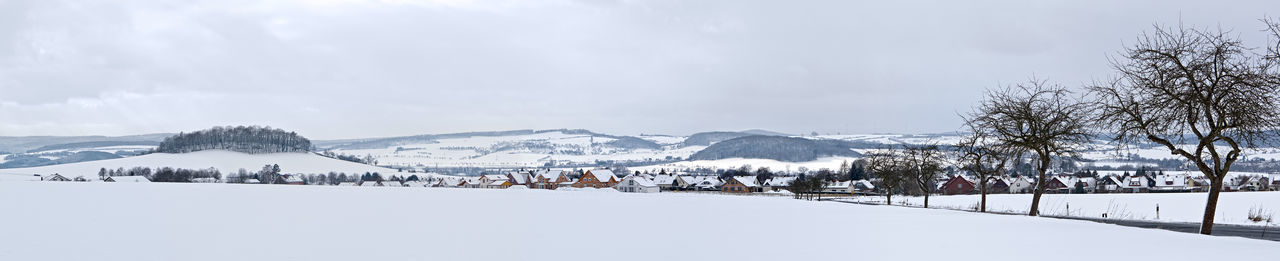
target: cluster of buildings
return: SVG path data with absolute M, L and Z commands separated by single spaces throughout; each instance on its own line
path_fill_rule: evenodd
M 1046 180 L 1045 193 L 1149 193 L 1172 192 L 1207 192 L 1211 186 L 1208 179 L 1183 173 L 1177 174 L 1160 174 L 1152 175 L 1111 175 L 1097 178 L 1091 177 L 1077 177 L 1065 174 L 1051 176 Z M 1248 176 L 1242 175 L 1228 178 L 1224 182 L 1222 191 L 1263 191 L 1280 189 L 1280 180 L 1273 180 L 1265 176 Z M 987 182 L 988 194 L 1014 193 L 1032 193 L 1038 183 L 1034 177 L 1003 177 L 992 179 Z M 979 193 L 977 186 L 977 178 L 964 176 L 951 176 L 938 181 L 937 192 L 944 195 L 971 194 Z
M 433 177 L 426 180 L 400 182 L 388 180 L 384 181 L 344 182 L 338 186 L 449 187 L 470 188 L 507 189 L 511 188 L 526 189 L 592 188 L 599 189 L 612 188 L 621 192 L 638 193 L 655 193 L 665 191 L 716 191 L 730 193 L 782 192 L 797 177 L 774 177 L 763 179 L 753 176 L 737 176 L 724 178 L 717 176 L 703 176 L 668 174 L 633 174 L 621 176 L 608 169 L 595 169 L 586 171 L 576 178 L 567 171 L 543 169 L 533 171 L 515 171 L 504 174 L 495 174 L 465 177 Z M 837 193 L 872 192 L 876 187 L 866 180 L 856 181 L 829 182 L 824 188 L 822 192 Z
M 123 182 L 146 183 L 152 182 L 144 176 L 107 176 L 96 179 L 92 179 L 82 176 L 78 176 L 74 178 L 67 178 L 57 173 L 43 176 L 38 175 L 41 181 L 64 182 L 95 182 L 99 181 L 104 182 Z

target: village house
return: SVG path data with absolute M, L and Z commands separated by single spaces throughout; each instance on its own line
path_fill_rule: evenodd
M 506 174 L 507 178 L 510 182 L 510 186 L 526 186 L 530 185 L 532 179 L 531 174 L 526 172 L 521 171 L 519 172 L 510 172 Z
M 1021 194 L 1030 193 L 1035 189 L 1035 183 L 1031 179 L 1024 177 L 1018 177 L 1014 178 L 1008 179 L 1007 183 L 1009 184 L 1009 193 Z
M 725 180 L 723 184 L 719 187 L 722 192 L 737 193 L 747 193 L 756 192 L 760 189 L 755 176 L 735 176 Z
M 1009 193 L 1010 187 L 1007 180 L 999 178 L 989 178 L 989 181 L 987 183 L 987 194 L 1000 194 Z
M 1189 192 L 1193 189 L 1187 183 L 1190 179 L 1190 175 L 1186 174 L 1161 174 L 1155 176 L 1149 190 L 1151 192 Z
M 1045 186 L 1044 192 L 1051 194 L 1066 194 L 1071 193 L 1071 190 L 1075 188 L 1076 181 L 1074 178 L 1066 176 L 1054 176 L 1048 180 Z
M 718 177 L 710 176 L 703 176 L 696 178 L 699 181 L 692 186 L 697 190 L 708 191 L 715 191 L 719 190 L 724 183 L 724 181 L 721 181 Z
M 618 191 L 632 193 L 657 193 L 661 190 L 658 185 L 642 176 L 636 175 L 632 175 L 625 178 L 617 184 L 616 188 Z
M 572 184 L 572 187 L 579 188 L 584 188 L 588 187 L 593 188 L 610 188 L 615 186 L 620 180 L 610 169 L 596 169 L 586 171 L 578 181 Z
M 435 187 L 457 187 L 465 185 L 465 179 L 462 178 L 444 177 L 438 180 L 436 184 L 432 185 Z
M 463 182 L 460 183 L 460 187 L 471 188 L 483 188 L 488 185 L 491 181 L 487 183 L 485 177 L 463 177 Z
M 872 182 L 868 180 L 857 180 L 852 182 L 853 193 L 857 194 L 858 193 L 870 193 L 874 192 L 876 188 Z
M 535 172 L 533 179 L 533 184 L 531 188 L 544 189 L 549 189 L 553 190 L 559 187 L 563 183 L 570 182 L 568 175 L 566 175 L 564 171 L 540 170 Z
M 763 186 L 762 191 L 775 191 L 784 190 L 788 188 L 791 184 L 798 177 L 775 177 L 766 181 Z
M 110 176 L 112 177 L 107 177 L 102 181 L 107 182 L 125 182 L 146 183 L 152 182 L 144 176 Z
M 660 190 L 665 191 L 671 191 L 675 188 L 679 187 L 679 179 L 676 175 L 660 174 L 653 177 L 653 183 L 658 186 Z
M 944 195 L 952 195 L 971 194 L 975 192 L 976 186 L 974 182 L 962 176 L 955 176 L 940 185 L 938 192 Z
M 513 185 L 511 181 L 512 180 L 503 179 L 501 180 L 495 180 L 484 186 L 484 188 L 503 189 L 511 187 Z
M 1124 182 L 1120 183 L 1120 192 L 1125 193 L 1143 193 L 1148 192 L 1150 188 L 1149 185 L 1150 183 L 1148 178 L 1144 176 L 1137 175 L 1133 175 L 1125 178 Z
M 1119 177 L 1115 176 L 1106 176 L 1098 181 L 1094 187 L 1094 191 L 1097 193 L 1114 193 L 1121 192 L 1121 186 L 1122 182 Z
M 41 179 L 43 181 L 73 181 L 57 173 L 46 176 L 42 176 Z
M 843 194 L 847 193 L 851 194 L 853 190 L 853 182 L 849 181 L 836 181 L 832 182 L 827 182 L 822 188 L 821 192 L 826 193 L 836 193 Z
M 674 190 L 689 190 L 696 189 L 697 183 L 702 180 L 695 176 L 685 176 L 679 175 L 675 177 L 677 178 L 675 185 L 671 188 Z

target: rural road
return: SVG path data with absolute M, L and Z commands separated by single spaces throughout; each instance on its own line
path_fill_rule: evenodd
M 1056 216 L 1042 216 L 1048 218 L 1069 219 L 1074 220 L 1091 221 L 1101 223 L 1132 227 L 1152 229 L 1159 229 L 1179 232 L 1192 233 L 1199 233 L 1200 223 L 1194 223 L 1156 222 L 1151 221 L 1108 219 L 1077 217 Z M 1213 231 L 1213 236 L 1241 237 L 1274 241 L 1280 241 L 1280 227 L 1247 226 L 1241 225 L 1215 224 Z M 856 202 L 827 199 L 821 201 L 827 201 L 851 204 L 872 205 L 883 205 L 875 203 Z M 1013 215 L 1008 213 L 987 212 L 990 214 Z M 945 209 L 940 210 L 947 210 L 973 212 L 973 211 Z M 914 206 L 898 206 L 901 207 L 916 207 Z

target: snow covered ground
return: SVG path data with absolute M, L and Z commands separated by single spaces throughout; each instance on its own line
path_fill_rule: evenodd
M 1176 222 L 1198 222 L 1202 220 L 1207 193 L 1138 193 L 1136 194 L 1045 194 L 1041 200 L 1041 213 L 1048 215 L 1101 218 L 1103 213 L 1107 213 L 1108 218 Z M 1271 226 L 1280 226 L 1280 192 L 1227 192 L 1221 194 L 1215 217 L 1217 223 L 1249 225 L 1268 225 L 1264 223 L 1257 223 L 1247 220 L 1250 209 L 1262 209 L 1264 213 L 1272 213 L 1276 221 Z M 1032 194 L 988 194 L 988 210 L 995 212 L 1007 212 L 1024 213 L 1029 210 Z M 935 208 L 966 209 L 974 209 L 980 200 L 980 195 L 954 195 L 950 196 L 930 196 L 930 207 Z M 918 206 L 923 205 L 923 197 L 906 197 L 894 196 L 894 204 L 907 203 Z M 866 202 L 883 202 L 885 197 L 857 197 L 852 200 Z M 1157 205 L 1160 211 L 1158 219 L 1156 211 Z
M 219 150 L 206 150 L 197 152 L 178 154 L 159 153 L 115 159 L 45 166 L 28 168 L 0 169 L 0 180 L 39 180 L 31 174 L 47 175 L 57 173 L 70 179 L 77 176 L 96 177 L 101 168 L 114 169 L 118 168 L 147 167 L 154 168 L 165 167 L 195 169 L 217 168 L 225 175 L 236 171 L 241 168 L 251 171 L 256 171 L 269 164 L 279 164 L 283 173 L 294 173 L 315 174 L 331 172 L 362 173 L 368 172 L 395 173 L 397 170 L 339 160 L 308 153 L 292 153 L 250 154 Z
M 987 260 L 1079 260 L 1083 259 L 1186 260 L 1277 260 L 1277 242 L 1115 226 L 1091 222 L 907 208 L 793 200 L 785 197 L 754 197 L 667 193 L 653 194 L 629 194 L 600 191 L 507 190 L 211 184 L 0 182 L 0 260 L 619 260 Z M 1054 247 L 1081 251 L 1043 251 Z

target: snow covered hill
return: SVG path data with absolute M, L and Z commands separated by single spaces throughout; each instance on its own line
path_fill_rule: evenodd
M 659 162 L 686 158 L 706 146 L 682 146 L 678 144 L 684 138 L 669 136 L 643 136 L 637 137 L 606 135 L 580 130 L 551 130 L 547 131 L 519 131 L 471 134 L 426 135 L 411 137 L 392 138 L 374 141 L 350 141 L 338 144 L 324 141 L 317 142 L 322 149 L 331 149 L 332 152 L 362 157 L 371 156 L 381 165 L 408 167 L 464 167 L 499 168 L 586 165 L 602 163 L 641 162 Z M 636 145 L 645 143 L 657 145 Z
M 283 173 L 292 173 L 315 174 L 332 172 L 359 173 L 371 172 L 388 173 L 395 173 L 397 170 L 328 158 L 310 153 L 292 153 L 250 154 L 218 150 L 209 150 L 189 153 L 173 154 L 159 153 L 115 159 L 26 168 L 8 169 L 0 169 L 0 180 L 25 180 L 38 179 L 31 174 L 52 174 L 56 173 L 69 178 L 80 176 L 91 178 L 96 177 L 101 168 L 114 169 L 118 168 L 147 167 L 156 168 L 165 167 L 196 169 L 218 168 L 223 174 L 232 173 L 242 168 L 252 171 L 260 170 L 264 165 L 279 164 Z
M 637 194 L 597 191 L 495 190 L 466 189 L 154 183 L 0 182 L 0 206 L 14 210 L 1 215 L 0 260 L 400 260 L 978 260 L 1276 260 L 1273 249 L 1280 249 L 1278 242 L 1126 227 L 1083 221 L 925 209 L 794 200 L 786 197 L 755 197 L 671 193 Z M 256 247 L 255 242 L 269 242 L 267 247 Z M 499 225 L 516 221 L 523 225 Z

